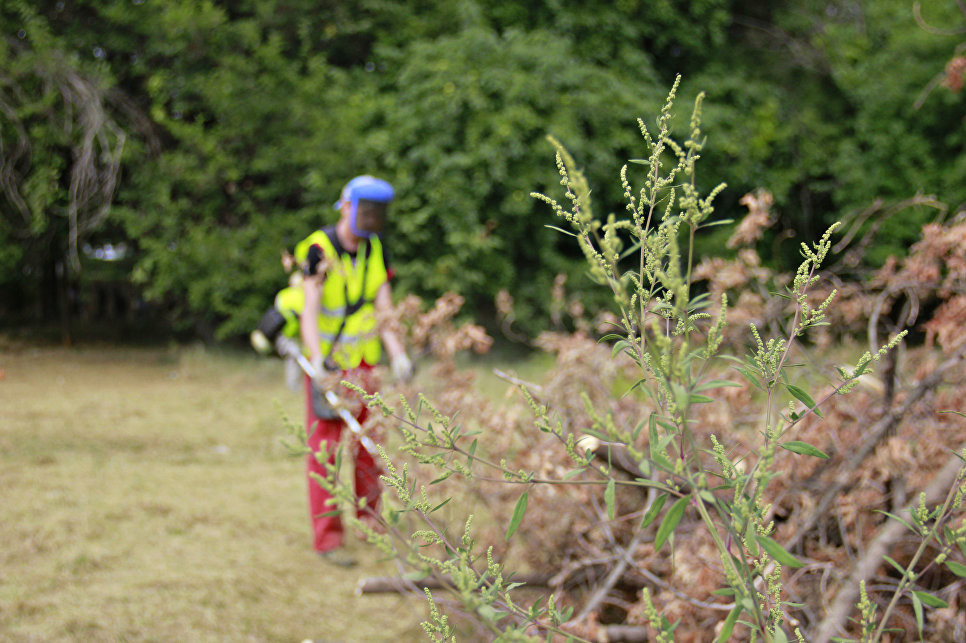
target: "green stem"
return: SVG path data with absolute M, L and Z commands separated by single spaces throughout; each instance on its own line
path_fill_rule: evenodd
M 959 485 L 953 485 L 950 489 L 940 512 L 932 529 L 928 531 L 906 569 L 905 573 L 883 614 L 882 618 L 870 641 L 875 642 L 879 640 L 891 614 L 897 603 L 902 592 L 911 583 L 910 576 L 916 565 L 933 539 L 941 530 L 943 524 L 948 517 L 948 510 Z

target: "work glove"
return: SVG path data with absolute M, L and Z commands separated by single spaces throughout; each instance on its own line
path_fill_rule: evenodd
M 281 357 L 290 357 L 295 358 L 300 354 L 301 350 L 299 343 L 294 339 L 280 334 L 275 341 L 276 350 Z
M 268 355 L 271 350 L 271 344 L 268 339 L 261 330 L 253 330 L 250 335 L 250 341 L 253 348 L 259 353 L 263 355 Z
M 399 353 L 391 358 L 391 369 L 396 380 L 405 382 L 412 378 L 413 374 L 413 364 L 405 353 Z
M 322 356 L 310 358 L 310 363 L 314 372 L 313 379 L 314 383 L 320 387 L 323 383 L 326 374 L 326 370 L 324 367 L 324 362 Z

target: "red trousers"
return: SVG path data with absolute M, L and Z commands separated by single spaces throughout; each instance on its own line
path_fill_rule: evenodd
M 327 502 L 332 496 L 312 478 L 312 473 L 325 477 L 325 467 L 319 463 L 314 454 L 319 450 L 321 442 L 326 441 L 330 452 L 329 463 L 334 462 L 334 450 L 338 443 L 345 424 L 341 419 L 321 419 L 316 416 L 312 402 L 311 379 L 305 377 L 307 407 L 306 420 L 308 445 L 312 452 L 306 458 L 309 507 L 314 536 L 314 550 L 321 552 L 336 548 L 343 544 L 344 536 L 342 521 L 338 515 L 321 515 L 337 509 Z M 354 439 L 351 452 L 355 454 L 354 479 L 356 497 L 366 498 L 366 508 L 377 510 L 380 493 L 379 469 L 373 457 Z M 363 405 L 357 419 L 360 423 L 364 422 L 368 414 L 368 408 Z M 343 462 L 348 461 L 344 455 Z

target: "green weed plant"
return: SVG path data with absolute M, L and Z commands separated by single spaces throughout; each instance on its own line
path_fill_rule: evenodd
M 720 589 L 714 594 L 729 598 L 733 605 L 715 635 L 718 642 L 737 636 L 754 641 L 805 641 L 805 635 L 787 615 L 793 605 L 782 590 L 786 571 L 804 564 L 776 539 L 768 485 L 787 473 L 774 466 L 779 448 L 803 458 L 829 458 L 821 449 L 798 438 L 797 430 L 806 418 L 819 415 L 833 396 L 847 395 L 906 334 L 900 331 L 876 351 L 865 352 L 853 367 L 839 369 L 839 382 L 817 400 L 793 371 L 792 350 L 814 328 L 825 325 L 836 291 L 815 306 L 808 295 L 820 280 L 837 225 L 831 226 L 814 244 L 801 244 L 802 263 L 786 288 L 771 295 L 791 302 L 783 336 L 767 336 L 753 324 L 748 330 L 750 348 L 746 354 L 729 354 L 723 335 L 729 298 L 712 301 L 694 285 L 695 240 L 700 231 L 726 222 L 713 220 L 714 200 L 725 185 L 700 193 L 695 170 L 705 142 L 700 126 L 703 95 L 696 99 L 685 141 L 672 138 L 672 114 L 678 84 L 676 80 L 652 131 L 641 119 L 638 125 L 649 155 L 630 163 L 644 170 L 643 186 L 634 187 L 628 165 L 620 172 L 627 212 L 602 218 L 594 214 L 590 187 L 573 159 L 559 142 L 552 140 L 566 203 L 537 193 L 561 221 L 560 232 L 573 238 L 583 253 L 593 280 L 612 295 L 617 316 L 616 328 L 600 340 L 612 346 L 612 359 L 630 362 L 638 376 L 630 390 L 641 399 L 638 422 L 625 427 L 584 399 L 595 425 L 583 432 L 604 444 L 624 448 L 643 474 L 630 480 L 580 445 L 575 427 L 566 427 L 523 385 L 539 431 L 554 436 L 570 458 L 571 471 L 557 477 L 511 466 L 506 458 L 486 452 L 487 437 L 472 421 L 444 414 L 422 394 L 393 407 L 378 394 L 367 399 L 399 428 L 406 465 L 385 451 L 385 483 L 394 502 L 380 514 L 386 534 L 365 528 L 368 542 L 409 569 L 413 583 L 430 576 L 446 579 L 446 599 L 426 588 L 430 618 L 422 625 L 431 641 L 457 641 L 458 631 L 445 609 L 459 611 L 494 641 L 589 640 L 568 624 L 574 613 L 553 595 L 517 600 L 522 585 L 497 557 L 494 548 L 477 545 L 472 515 L 465 519 L 461 533 L 450 530 L 438 512 L 452 497 L 433 498 L 432 486 L 450 478 L 462 478 L 470 486 L 496 478 L 521 490 L 504 532 L 511 542 L 526 519 L 532 489 L 544 485 L 596 485 L 602 489 L 607 518 L 614 521 L 619 487 L 644 489 L 631 546 L 650 541 L 656 550 L 673 548 L 675 532 L 686 514 L 696 515 L 711 538 L 720 561 Z M 906 518 L 894 514 L 923 544 L 908 566 L 892 561 L 902 577 L 887 608 L 879 615 L 863 584 L 857 609 L 862 641 L 881 641 L 897 600 L 912 600 L 921 634 L 924 607 L 944 607 L 945 601 L 918 588 L 916 570 L 923 555 L 939 552 L 934 562 L 963 577 L 966 567 L 952 559 L 966 552 L 966 519 L 957 526 L 950 519 L 963 509 L 965 468 L 940 506 L 928 507 L 923 500 Z M 695 432 L 698 406 L 716 403 L 715 392 L 744 385 L 757 391 L 757 445 L 738 467 L 727 430 L 703 438 Z M 658 641 L 674 641 L 675 629 L 646 586 L 642 591 L 645 616 Z M 431 483 L 420 483 L 409 463 L 437 471 Z M 721 365 L 730 365 L 731 379 L 716 377 Z M 337 492 L 337 470 L 326 484 Z

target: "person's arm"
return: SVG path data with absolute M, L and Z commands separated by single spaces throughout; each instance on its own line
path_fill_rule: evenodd
M 382 343 L 388 355 L 394 376 L 401 380 L 407 380 L 413 375 L 413 368 L 402 341 L 392 329 L 384 325 L 379 330 Z M 385 282 L 380 286 L 375 298 L 374 304 L 377 314 L 377 318 L 386 319 L 392 308 L 392 301 L 391 288 L 389 282 Z

